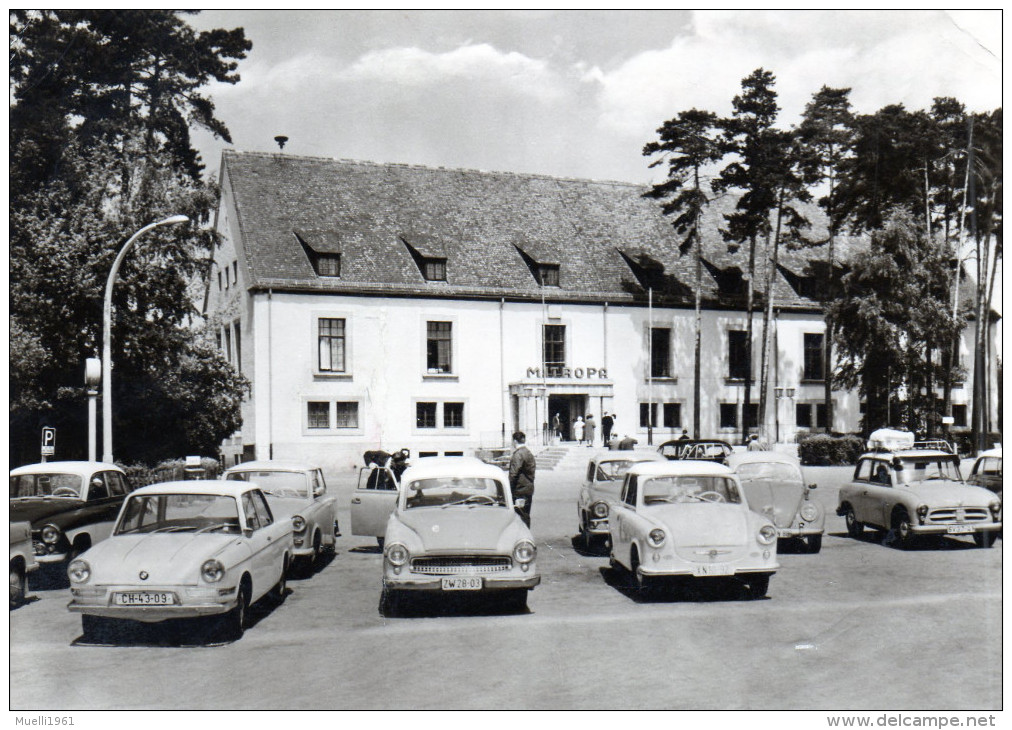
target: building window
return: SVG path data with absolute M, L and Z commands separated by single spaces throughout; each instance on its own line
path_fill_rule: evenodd
M 238 283 L 238 276 L 237 261 L 233 261 L 232 267 L 233 269 L 233 283 L 237 285 Z
M 423 267 L 423 272 L 424 278 L 428 281 L 446 281 L 446 259 L 425 259 Z
M 826 416 L 827 414 L 825 404 L 824 402 L 820 403 L 816 403 L 814 407 L 816 415 L 816 427 L 823 430 L 827 430 L 828 425 Z
M 671 378 L 671 328 L 651 328 L 651 378 Z
M 447 402 L 443 404 L 444 428 L 464 428 L 464 403 L 460 402 Z
M 720 428 L 724 429 L 731 428 L 737 429 L 738 425 L 738 407 L 736 403 L 719 403 L 720 413 Z
M 416 405 L 416 428 L 436 428 L 436 414 L 437 404 L 434 402 L 418 402 Z
M 754 402 L 748 404 L 748 408 L 746 410 L 746 428 L 751 429 L 756 428 L 758 424 L 758 403 Z
M 338 277 L 341 275 L 341 256 L 337 253 L 329 253 L 327 254 L 318 254 L 315 258 L 316 270 L 317 276 Z
M 226 264 L 226 266 L 224 270 L 225 278 L 225 290 L 228 290 L 230 285 L 229 278 L 229 268 Z
M 747 357 L 747 331 L 731 330 L 728 333 L 728 378 L 736 380 L 743 380 L 748 376 Z
M 967 406 L 964 404 L 952 404 L 952 414 L 954 421 L 953 426 L 963 428 L 967 427 Z
M 804 333 L 804 361 L 803 380 L 823 381 L 825 377 L 824 334 L 820 333 Z
M 565 325 L 543 325 L 543 364 L 544 372 L 547 377 L 561 377 L 566 364 L 565 349 Z
M 428 321 L 427 326 L 427 350 L 426 365 L 428 373 L 441 374 L 452 373 L 452 322 L 436 321 Z
M 225 358 L 230 364 L 233 362 L 232 357 L 232 346 L 231 327 L 227 325 L 224 329 L 225 347 Z
M 663 427 L 668 428 L 682 428 L 681 415 L 681 403 L 663 403 Z
M 237 370 L 241 372 L 241 321 L 237 321 L 233 323 L 234 331 L 235 363 Z
M 329 402 L 317 402 L 309 401 L 307 405 L 308 428 L 313 429 L 328 429 L 330 426 L 330 413 Z
M 560 267 L 556 264 L 538 264 L 538 268 L 539 280 L 542 286 L 547 286 L 560 287 Z
M 319 318 L 319 371 L 324 372 L 345 372 L 345 351 L 346 347 L 345 320 L 334 318 Z
M 353 401 L 351 402 L 335 402 L 335 427 L 353 429 L 358 428 L 358 402 Z
M 657 403 L 651 403 L 641 402 L 639 412 L 639 424 L 640 428 L 647 428 L 652 426 L 656 423 L 657 407 Z
M 797 403 L 795 417 L 797 426 L 803 428 L 812 428 L 811 408 L 809 403 Z
M 221 292 L 223 288 L 222 281 L 222 274 L 220 270 L 217 274 L 217 278 L 219 290 L 219 292 Z

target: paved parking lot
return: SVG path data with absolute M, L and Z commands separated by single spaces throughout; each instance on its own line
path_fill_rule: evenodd
M 197 642 L 189 631 L 127 633 L 113 647 L 81 644 L 80 618 L 67 612 L 68 589 L 32 580 L 30 603 L 10 613 L 10 707 L 14 710 L 45 709 L 694 709 L 977 710 L 1001 708 L 1001 602 L 1002 539 L 991 550 L 975 549 L 969 539 L 944 538 L 905 552 L 878 544 L 872 532 L 862 541 L 847 538 L 842 519 L 835 516 L 837 488 L 852 470 L 845 468 L 806 468 L 806 481 L 820 483 L 813 496 L 827 507 L 827 534 L 821 554 L 785 553 L 766 600 L 748 603 L 732 592 L 673 594 L 642 601 L 609 570 L 607 556 L 585 555 L 577 548 L 575 500 L 583 469 L 539 472 L 532 524 L 543 582 L 532 594 L 527 614 L 503 614 L 493 605 L 424 603 L 404 618 L 385 618 L 380 611 L 381 557 L 373 539 L 350 536 L 348 511 L 353 475 L 337 479 L 343 530 L 336 556 L 314 576 L 291 581 L 284 604 L 255 611 L 255 623 L 238 642 L 218 646 Z

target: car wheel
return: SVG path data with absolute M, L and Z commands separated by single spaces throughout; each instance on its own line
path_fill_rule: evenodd
M 321 560 L 323 552 L 321 533 L 317 530 L 314 534 L 313 543 L 313 552 L 311 562 L 313 566 L 317 565 Z
M 977 532 L 972 535 L 977 548 L 991 548 L 994 544 L 997 538 L 997 532 Z
M 586 516 L 581 521 L 580 529 L 584 550 L 587 552 L 593 552 L 594 548 L 594 536 L 590 531 Z
M 811 554 L 816 554 L 820 552 L 822 544 L 822 537 L 821 533 L 816 535 L 810 535 L 806 537 L 807 552 Z
M 848 535 L 855 539 L 860 538 L 864 530 L 864 524 L 857 520 L 853 508 L 849 505 L 846 506 L 844 516 Z
M 887 534 L 886 539 L 899 548 L 902 549 L 909 547 L 913 539 L 912 525 L 908 514 L 905 509 L 899 508 L 893 514 L 891 530 Z
M 756 574 L 748 578 L 747 596 L 749 600 L 758 600 L 763 598 L 767 595 L 770 578 L 770 574 Z
M 289 571 L 287 560 L 278 582 L 270 591 L 270 600 L 276 604 L 281 604 L 285 599 L 287 592 L 287 575 Z
M 249 592 L 244 583 L 238 588 L 237 605 L 229 612 L 225 616 L 223 633 L 226 640 L 234 641 L 239 639 L 243 636 L 247 622 L 247 615 L 249 607 Z
M 108 642 L 113 634 L 114 624 L 114 620 L 104 617 L 86 614 L 82 614 L 81 618 L 82 624 L 82 631 L 83 637 L 86 641 L 95 643 Z
M 24 569 L 20 565 L 16 565 L 12 563 L 10 567 L 10 606 L 12 610 L 24 602 L 24 597 L 28 591 L 28 580 L 24 573 Z
M 638 556 L 634 551 L 630 558 L 631 574 L 631 585 L 642 595 L 649 595 L 652 591 L 654 584 L 650 578 L 643 576 L 638 572 L 639 562 Z

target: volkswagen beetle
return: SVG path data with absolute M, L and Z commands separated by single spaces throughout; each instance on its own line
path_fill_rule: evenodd
M 626 472 L 634 464 L 651 461 L 664 461 L 665 457 L 656 452 L 608 451 L 592 458 L 588 464 L 586 478 L 579 495 L 577 504 L 579 529 L 584 547 L 588 552 L 593 550 L 608 537 L 608 517 L 612 503 L 618 500 L 620 489 Z
M 749 598 L 760 598 L 766 595 L 770 578 L 779 566 L 776 553 L 777 531 L 771 521 L 749 509 L 747 499 L 734 473 L 724 465 L 696 460 L 680 460 L 660 463 L 649 462 L 633 465 L 626 474 L 620 496 L 609 519 L 612 565 L 628 572 L 640 590 L 656 587 L 661 583 L 681 578 L 693 580 L 733 579 L 745 583 Z
M 442 594 L 469 592 L 490 594 L 500 598 L 508 608 L 521 610 L 527 605 L 528 592 L 541 582 L 536 563 L 536 548 L 532 535 L 515 509 L 506 474 L 500 469 L 470 457 L 426 457 L 419 460 L 402 474 L 396 506 L 387 523 L 383 567 L 383 582 L 387 607 L 394 610 L 407 592 L 420 591 Z
M 279 601 L 285 596 L 287 568 L 293 551 L 291 520 L 275 519 L 261 489 L 244 482 L 198 480 L 155 484 L 134 491 L 125 502 L 111 537 L 74 559 L 68 569 L 72 599 L 67 609 L 81 614 L 84 637 L 102 636 L 116 621 L 125 619 L 151 623 L 177 618 L 220 616 L 226 638 L 238 639 L 246 627 L 249 605 L 268 594 Z

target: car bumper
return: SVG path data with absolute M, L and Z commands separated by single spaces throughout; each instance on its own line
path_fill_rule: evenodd
M 637 574 L 647 578 L 731 578 L 741 575 L 766 574 L 773 575 L 779 567 L 779 563 L 771 566 L 758 566 L 740 567 L 736 566 L 729 572 L 715 572 L 703 575 L 697 574 L 695 566 L 688 566 L 684 569 L 668 570 L 651 570 L 642 566 L 637 566 Z M 716 566 L 705 566 L 711 569 Z
M 101 596 L 84 596 L 73 594 L 73 599 L 66 606 L 72 612 L 117 619 L 126 619 L 149 623 L 181 618 L 193 618 L 223 614 L 236 607 L 236 588 L 214 589 L 172 586 L 154 586 L 141 588 L 134 586 L 111 586 Z M 144 605 L 126 606 L 113 604 L 114 594 L 121 592 L 138 592 L 142 591 L 167 592 L 175 594 L 177 603 L 169 605 Z
M 777 528 L 777 537 L 781 539 L 787 538 L 802 537 L 812 535 L 822 535 L 824 532 L 824 526 L 807 526 L 803 527 Z
M 977 533 L 1002 531 L 1002 522 L 988 522 L 986 523 L 970 523 L 911 525 L 911 530 L 915 535 L 944 534 L 949 534 L 956 535 L 965 534 L 967 535 Z
M 609 526 L 609 522 L 607 518 L 603 519 L 591 519 L 589 522 L 589 533 L 595 535 L 606 535 L 610 534 Z
M 35 558 L 37 563 L 41 565 L 53 565 L 66 562 L 69 553 L 48 553 L 43 555 L 36 554 Z
M 450 576 L 415 575 L 401 576 L 384 576 L 384 588 L 396 590 L 443 592 L 442 583 L 442 577 L 461 577 L 460 575 Z M 480 592 L 487 592 L 510 589 L 532 589 L 540 583 L 541 579 L 540 575 L 509 576 L 473 576 L 483 578 L 483 586 Z M 468 591 L 444 591 L 448 593 L 465 593 Z

